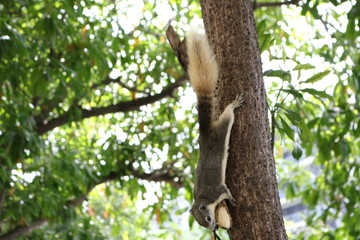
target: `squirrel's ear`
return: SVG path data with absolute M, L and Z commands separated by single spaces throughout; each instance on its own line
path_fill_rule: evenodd
M 190 208 L 189 212 L 192 216 L 193 214 L 193 213 L 191 209 Z

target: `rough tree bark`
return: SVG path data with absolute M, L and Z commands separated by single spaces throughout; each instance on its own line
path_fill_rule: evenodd
M 267 106 L 258 41 L 253 12 L 253 2 L 246 0 L 200 0 L 202 9 L 204 23 L 206 32 L 215 52 L 220 68 L 218 87 L 216 93 L 218 102 L 217 107 L 218 112 L 233 100 L 238 93 L 244 93 L 244 102 L 240 110 L 236 110 L 236 119 L 232 131 L 226 182 L 237 202 L 237 208 L 229 207 L 233 220 L 233 226 L 229 231 L 230 239 L 255 239 L 264 240 L 269 239 L 278 240 L 287 239 L 282 214 L 276 179 L 276 174 L 274 158 L 272 153 L 268 122 Z

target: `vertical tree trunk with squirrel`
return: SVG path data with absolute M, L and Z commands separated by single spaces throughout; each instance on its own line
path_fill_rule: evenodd
M 235 122 L 232 130 L 226 178 L 226 182 L 237 203 L 236 208 L 229 206 L 233 221 L 233 226 L 229 231 L 230 239 L 257 239 L 262 240 L 269 239 L 278 240 L 287 239 L 283 219 L 276 179 L 275 165 L 270 142 L 266 97 L 264 86 L 259 47 L 251 1 L 247 0 L 200 0 L 206 32 L 213 49 L 219 66 L 219 81 L 216 93 L 217 101 L 217 112 L 221 112 L 239 93 L 243 93 L 244 104 L 236 113 Z

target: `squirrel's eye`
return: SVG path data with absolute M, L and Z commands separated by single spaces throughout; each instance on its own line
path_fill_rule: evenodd
M 205 205 L 200 205 L 199 208 L 201 211 L 205 210 L 206 209 Z
M 205 220 L 208 222 L 211 222 L 211 216 L 207 216 Z

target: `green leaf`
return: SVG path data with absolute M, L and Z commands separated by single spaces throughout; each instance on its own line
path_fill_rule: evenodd
M 345 34 L 350 40 L 354 41 L 357 36 L 357 34 L 355 28 L 356 24 L 355 26 L 355 19 L 350 19 L 347 25 L 347 28 Z
M 194 217 L 190 215 L 189 218 L 188 225 L 189 223 L 189 228 L 192 229 L 194 222 Z
M 289 138 L 294 141 L 294 138 L 295 132 L 287 123 L 281 116 L 280 118 L 282 125 L 284 131 Z
M 303 101 L 303 95 L 301 93 L 300 94 L 298 90 L 290 89 L 284 89 L 281 91 L 286 92 L 292 95 L 296 98 L 302 99 Z
M 299 127 L 301 131 L 300 132 L 300 138 L 303 142 L 308 143 L 311 141 L 312 137 L 311 131 L 310 130 L 303 120 L 301 120 L 299 125 L 297 126 Z
M 334 99 L 333 97 L 328 94 L 324 91 L 320 91 L 310 88 L 306 88 L 304 89 L 300 89 L 299 91 L 308 93 L 316 97 L 324 98 L 328 98 L 328 99 L 333 101 Z
M 269 70 L 264 72 L 264 76 L 273 77 L 277 77 L 285 81 L 290 82 L 291 82 L 291 75 L 289 71 L 277 70 Z
M 304 82 L 306 83 L 313 83 L 321 80 L 331 72 L 330 70 L 325 70 L 325 71 L 318 73 L 309 78 Z
M 296 195 L 295 186 L 294 188 L 294 183 L 291 183 L 291 182 L 287 184 L 286 187 L 286 192 L 285 190 L 286 197 L 287 199 L 291 199 L 295 197 Z
M 293 71 L 298 70 L 305 70 L 314 69 L 315 67 L 313 65 L 309 64 L 299 64 L 293 68 Z
M 285 110 L 285 114 L 292 123 L 297 126 L 302 120 L 301 116 L 296 111 L 286 108 L 282 108 Z
M 263 34 L 259 40 L 260 40 L 260 51 L 261 53 L 268 49 L 272 44 L 273 46 L 273 44 L 275 40 L 275 38 L 273 38 L 271 34 Z
M 315 2 L 312 8 L 310 8 L 310 12 L 313 16 L 315 19 L 320 19 L 321 17 L 317 8 L 319 4 L 319 1 L 315 1 Z
M 307 220 L 305 220 L 307 225 L 312 225 L 313 221 L 314 221 L 314 217 L 315 217 L 317 213 L 316 212 L 311 214 L 305 219 Z
M 285 48 L 282 44 L 282 59 L 284 62 L 284 64 L 287 58 L 287 55 L 285 49 Z
M 266 27 L 266 19 L 265 19 L 261 21 L 256 25 L 257 30 L 259 34 L 259 35 L 263 33 L 265 31 Z

